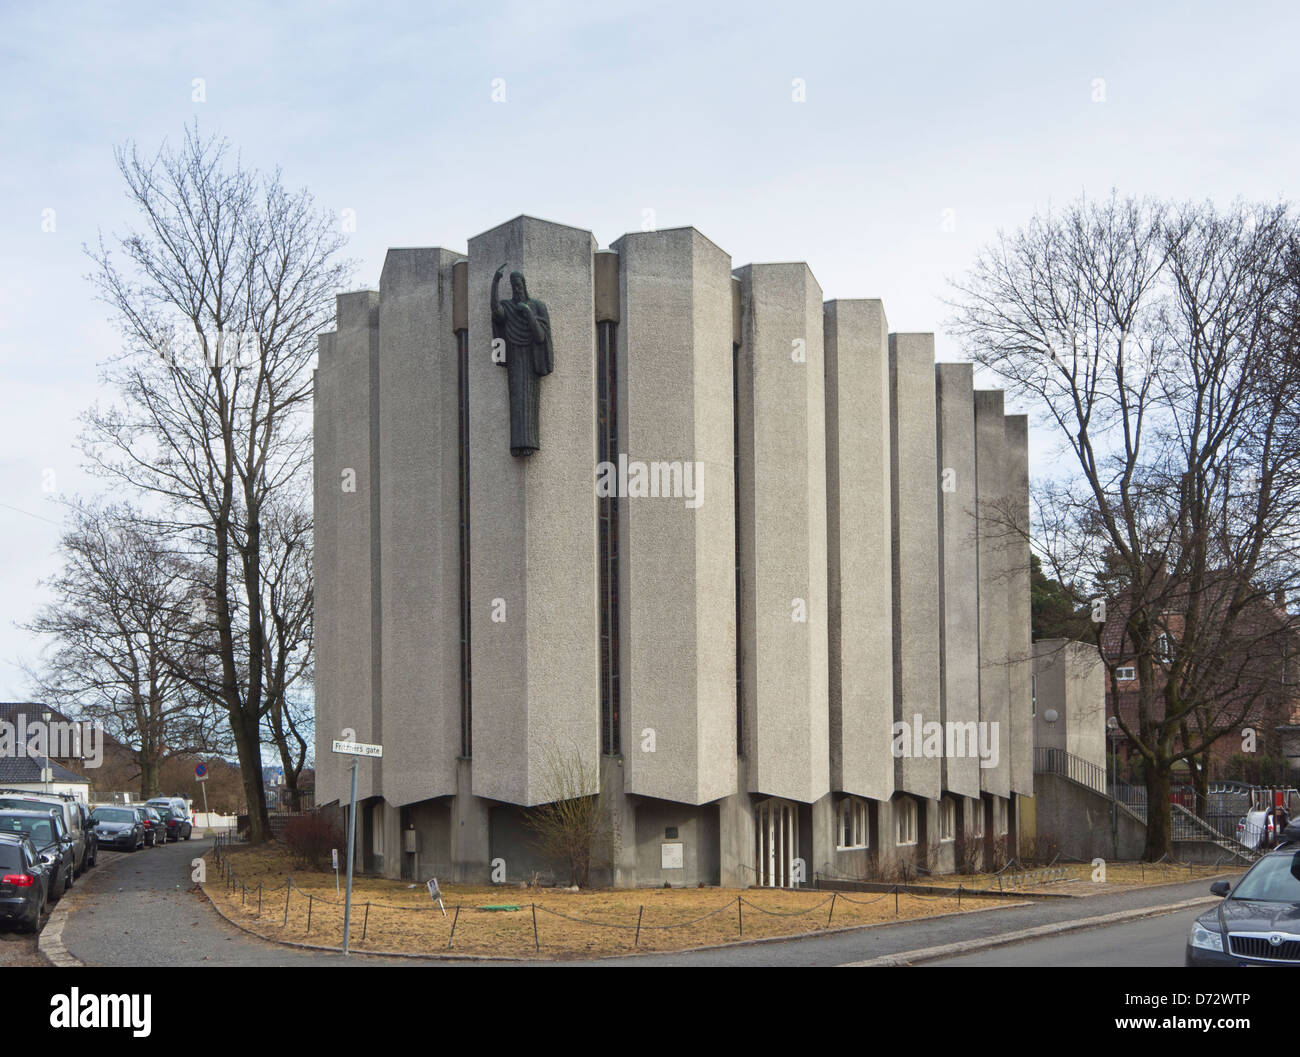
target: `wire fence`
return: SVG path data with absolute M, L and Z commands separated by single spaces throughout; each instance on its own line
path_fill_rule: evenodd
M 533 949 L 539 953 L 543 947 L 538 915 L 560 919 L 579 926 L 620 931 L 627 936 L 633 949 L 641 947 L 643 933 L 666 934 L 675 930 L 696 928 L 703 923 L 732 913 L 735 920 L 735 938 L 746 937 L 746 914 L 781 920 L 808 919 L 810 931 L 835 927 L 837 910 L 872 906 L 892 899 L 894 919 L 903 917 L 902 899 L 924 901 L 955 900 L 959 911 L 976 898 L 966 886 L 920 892 L 911 886 L 897 884 L 868 898 L 856 898 L 841 891 L 831 891 L 814 904 L 796 909 L 773 909 L 741 895 L 688 920 L 654 924 L 645 920 L 647 905 L 639 905 L 626 921 L 610 921 L 570 914 L 538 902 L 504 904 L 494 907 L 466 904 L 421 906 L 353 900 L 352 925 L 354 937 L 359 922 L 362 943 L 381 935 L 411 937 L 411 920 L 404 917 L 395 922 L 389 915 L 444 915 L 450 925 L 444 950 L 453 950 L 462 915 L 494 915 L 504 911 L 527 911 Z M 290 877 L 274 887 L 250 886 L 240 879 L 230 847 L 241 842 L 236 835 L 221 835 L 214 841 L 213 854 L 221 888 L 231 900 L 237 896 L 240 906 L 260 920 L 288 931 L 291 922 L 302 927 L 303 938 L 325 945 L 328 939 L 337 939 L 341 945 L 344 902 L 301 889 Z M 792 889 L 762 889 L 758 890 L 794 894 Z M 842 913 L 841 925 L 852 927 Z M 750 936 L 756 931 L 751 921 Z

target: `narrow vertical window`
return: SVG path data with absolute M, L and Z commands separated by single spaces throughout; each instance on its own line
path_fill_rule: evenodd
M 618 578 L 619 543 L 618 498 L 616 494 L 598 498 L 600 622 L 600 675 L 602 752 L 607 755 L 620 755 L 620 712 Z M 598 461 L 617 465 L 618 447 L 616 349 L 616 323 L 608 320 L 597 323 L 598 353 L 597 376 L 597 431 Z
M 742 620 L 741 505 L 739 375 L 740 345 L 733 345 L 732 382 L 733 408 L 733 494 L 735 577 L 735 651 L 736 673 L 736 741 L 738 756 L 744 756 L 743 693 Z
M 468 392 L 469 344 L 467 329 L 459 329 L 457 333 L 458 357 L 457 385 L 458 390 L 459 557 L 460 649 L 461 701 L 461 755 L 467 758 L 472 756 L 472 700 L 470 638 L 470 567 L 469 502 L 469 396 Z

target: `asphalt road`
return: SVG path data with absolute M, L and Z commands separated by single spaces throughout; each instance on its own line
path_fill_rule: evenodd
M 221 920 L 190 880 L 191 860 L 205 852 L 211 843 L 197 839 L 129 853 L 101 853 L 101 865 L 77 883 L 62 939 L 69 953 L 86 964 L 111 966 L 294 965 L 475 965 L 481 962 L 385 958 L 281 948 L 246 934 Z M 666 954 L 563 964 L 690 966 L 831 966 L 947 943 L 1141 907 L 1154 907 L 1208 894 L 1208 881 L 1193 882 L 1081 899 L 1059 899 L 967 915 L 815 937 L 689 953 Z M 1180 964 L 1185 914 L 1040 941 L 979 955 L 973 964 L 1048 965 L 1095 964 Z M 1160 957 L 1158 962 L 1077 959 L 1100 958 L 1106 943 L 1117 943 L 1128 959 L 1144 957 L 1138 949 L 1148 935 L 1156 945 L 1146 957 Z
M 980 967 L 1094 967 L 1117 968 L 1152 967 L 1179 967 L 1183 965 L 1186 941 L 1193 921 L 1208 908 L 1203 907 L 1170 914 L 1015 944 L 961 957 L 926 963 L 930 965 Z

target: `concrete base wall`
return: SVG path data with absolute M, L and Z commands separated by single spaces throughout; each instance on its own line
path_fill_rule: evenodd
M 719 807 L 716 803 L 697 807 L 662 801 L 644 799 L 635 804 L 635 823 L 636 885 L 642 887 L 662 887 L 666 884 L 676 887 L 716 884 L 720 881 Z M 682 868 L 663 868 L 663 845 L 682 844 Z M 669 829 L 675 829 L 676 836 L 669 836 Z
M 1107 797 L 1055 775 L 1040 773 L 1035 775 L 1035 808 L 1038 842 L 1054 840 L 1063 858 L 1089 860 L 1098 857 L 1113 861 L 1140 859 L 1145 845 L 1145 826 L 1121 808 L 1118 812 L 1118 842 L 1112 834 L 1112 803 Z

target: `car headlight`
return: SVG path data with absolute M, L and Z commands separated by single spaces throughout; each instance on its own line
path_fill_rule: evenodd
M 1193 924 L 1189 938 L 1189 945 L 1195 948 L 1213 951 L 1222 953 L 1224 949 L 1221 932 L 1208 930 L 1198 922 Z

